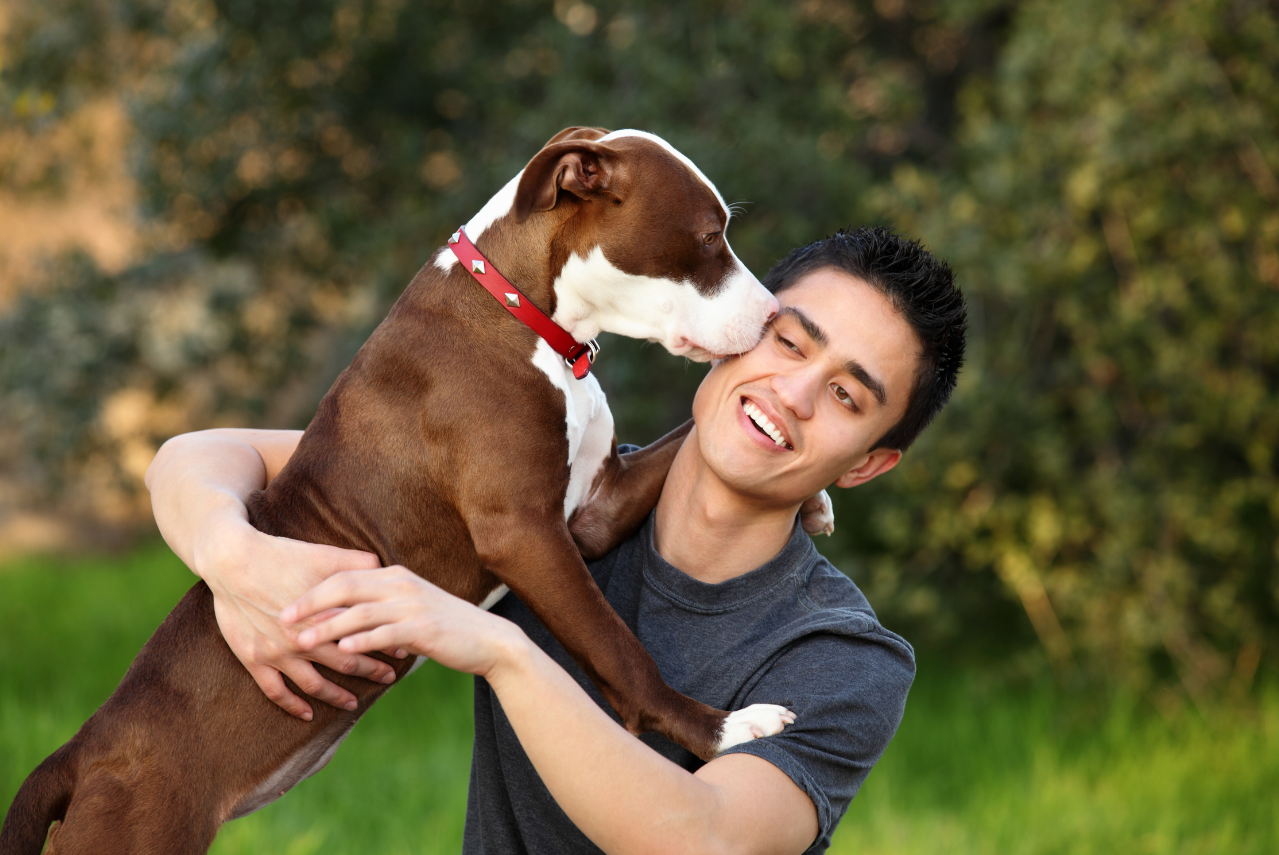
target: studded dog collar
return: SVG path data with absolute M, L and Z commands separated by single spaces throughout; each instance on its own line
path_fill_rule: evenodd
M 460 228 L 448 238 L 448 245 L 463 267 L 510 313 L 536 333 L 563 357 L 577 379 L 582 379 L 588 374 L 600 348 L 595 339 L 581 344 L 542 311 L 505 278 L 479 251 L 465 233 L 464 228 Z

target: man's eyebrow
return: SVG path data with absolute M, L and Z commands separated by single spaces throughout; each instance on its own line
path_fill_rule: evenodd
M 821 347 L 825 348 L 829 343 L 829 339 L 825 332 L 815 322 L 799 309 L 792 307 L 784 307 L 779 311 L 779 316 L 789 316 L 795 319 L 800 325 L 808 336 Z
M 843 366 L 845 371 L 851 375 L 870 391 L 881 407 L 886 404 L 886 391 L 882 383 L 876 378 L 869 374 L 863 366 L 855 360 L 848 360 Z
M 880 406 L 886 405 L 886 391 L 883 383 L 873 376 L 856 360 L 849 360 L 841 367 L 870 391 Z M 802 311 L 793 307 L 782 307 L 778 317 L 789 316 L 799 323 L 804 331 L 820 348 L 828 347 L 829 339 L 824 330 Z

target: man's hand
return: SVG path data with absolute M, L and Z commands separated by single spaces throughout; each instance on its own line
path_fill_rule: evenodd
M 306 650 L 319 650 L 337 643 L 338 649 L 351 656 L 374 650 L 395 649 L 430 658 L 451 669 L 488 677 L 497 663 L 526 640 L 515 625 L 449 593 L 400 566 L 367 570 L 354 570 L 335 574 L 282 611 L 281 622 L 298 630 L 298 642 Z
M 313 663 L 318 663 L 339 672 L 389 684 L 396 678 L 391 666 L 367 656 L 345 651 L 332 642 L 305 648 L 298 644 L 297 631 L 306 626 L 287 629 L 279 622 L 279 611 L 301 595 L 338 571 L 379 567 L 376 555 L 265 535 L 238 518 L 209 526 L 194 547 L 194 570 L 208 583 L 214 595 L 217 622 L 228 645 L 266 695 L 287 712 L 308 721 L 314 716 L 310 704 L 287 688 L 283 675 L 315 699 L 346 710 L 356 709 L 356 696 L 322 676 Z
M 340 672 L 388 683 L 395 679 L 391 667 L 370 657 L 346 653 L 329 644 L 304 652 L 277 621 L 280 609 L 335 572 L 379 566 L 375 555 L 264 535 L 249 524 L 246 503 L 253 492 L 264 488 L 287 463 L 302 437 L 301 431 L 266 431 L 242 429 L 217 429 L 176 436 L 161 447 L 146 474 L 157 525 L 172 550 L 212 589 L 218 625 L 230 647 L 266 695 L 287 712 L 309 721 L 314 715 L 311 706 L 288 689 L 282 675 L 313 697 L 332 705 L 353 710 L 356 697 L 320 675 L 313 662 Z

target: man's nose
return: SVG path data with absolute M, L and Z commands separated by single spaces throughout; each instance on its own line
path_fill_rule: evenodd
M 806 370 L 806 366 L 792 371 L 775 374 L 772 379 L 772 385 L 780 403 L 793 412 L 797 419 L 804 420 L 811 418 L 814 412 L 816 398 L 820 384 L 820 377 L 816 371 Z

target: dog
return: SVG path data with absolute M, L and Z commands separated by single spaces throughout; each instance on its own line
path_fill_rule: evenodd
M 591 677 L 631 733 L 659 732 L 706 760 L 733 744 L 783 729 L 785 709 L 762 704 L 732 713 L 713 709 L 666 687 L 654 663 L 596 587 L 583 560 L 601 556 L 636 530 L 658 499 L 667 470 L 691 422 L 639 452 L 618 454 L 606 398 L 589 370 L 601 330 L 662 343 L 671 352 L 702 361 L 752 348 L 778 303 L 734 255 L 724 236 L 730 213 L 716 188 L 690 161 L 662 139 L 643 132 L 571 127 L 557 135 L 424 266 L 324 398 L 284 471 L 248 502 L 251 524 L 268 534 L 374 552 L 384 565 L 403 564 L 452 594 L 487 607 L 512 589 Z M 324 766 L 345 736 L 387 686 L 327 671 L 325 675 L 357 695 L 357 711 L 317 703 L 310 723 L 287 715 L 264 696 L 225 643 L 217 627 L 210 590 L 198 582 L 141 650 L 115 692 L 71 740 L 46 759 L 22 785 L 0 832 L 0 855 L 36 855 L 48 836 L 48 853 L 205 853 L 222 823 L 263 807 Z M 413 663 L 386 659 L 402 677 Z

